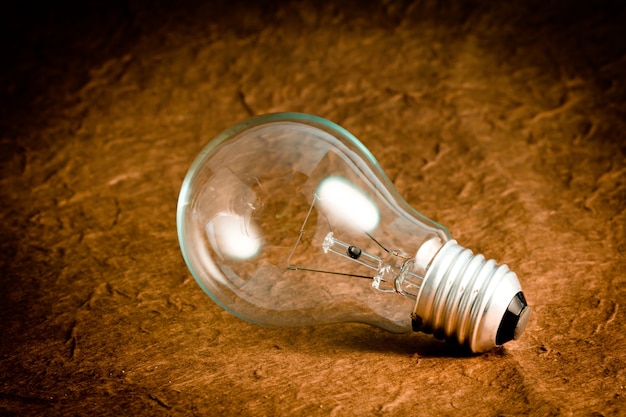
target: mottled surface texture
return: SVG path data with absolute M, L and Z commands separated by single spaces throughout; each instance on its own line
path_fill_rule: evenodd
M 1 174 L 0 415 L 490 415 L 617 415 L 626 413 L 626 70 L 625 9 L 620 2 L 534 1 L 511 5 L 477 1 L 285 2 L 198 1 L 176 6 L 144 1 L 58 2 L 10 2 L 1 5 L 0 29 L 2 49 L 0 135 Z M 408 202 L 447 226 L 461 244 L 509 265 L 518 275 L 534 312 L 523 339 L 482 355 L 469 356 L 425 334 L 394 335 L 359 323 L 296 329 L 266 329 L 245 323 L 223 311 L 202 292 L 185 267 L 177 242 L 175 215 L 179 186 L 192 160 L 213 135 L 249 115 L 278 111 L 301 111 L 323 116 L 348 128 L 370 148 Z

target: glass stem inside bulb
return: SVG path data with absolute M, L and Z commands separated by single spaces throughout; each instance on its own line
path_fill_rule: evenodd
M 416 300 L 424 278 L 425 270 L 415 266 L 424 264 L 424 258 L 418 262 L 417 255 L 411 256 L 401 250 L 389 249 L 370 234 L 371 227 L 380 221 L 377 209 L 363 210 L 361 214 L 366 213 L 350 224 L 357 227 L 370 240 L 366 244 L 361 236 L 356 238 L 361 243 L 343 241 L 335 237 L 330 220 L 325 210 L 344 215 L 344 219 L 354 217 L 353 200 L 360 200 L 359 207 L 374 207 L 371 202 L 356 192 L 357 189 L 346 180 L 338 177 L 329 177 L 319 186 L 319 194 L 315 192 L 302 224 L 299 234 L 286 260 L 286 270 L 299 271 L 366 279 L 372 279 L 372 288 L 385 293 L 395 293 Z M 321 260 L 322 264 L 334 265 L 330 268 L 310 266 L 305 264 L 291 264 L 292 260 L 297 254 L 303 242 L 314 208 L 324 217 L 329 230 L 320 245 L 325 255 L 343 258 L 344 262 L 338 264 L 330 258 L 328 263 Z M 379 256 L 372 253 L 372 242 L 378 247 Z M 354 268 L 356 265 L 368 268 L 359 270 Z M 355 234 L 354 228 L 347 235 Z
M 414 263 L 414 259 L 405 256 L 398 251 L 386 249 L 377 241 L 370 236 L 371 239 L 384 249 L 386 256 L 381 258 L 364 251 L 357 247 L 342 241 L 335 238 L 331 231 L 326 236 L 322 245 L 324 253 L 332 253 L 367 267 L 375 271 L 372 277 L 372 287 L 383 292 L 395 292 L 416 300 L 423 278 L 412 271 Z
M 322 247 L 325 253 L 333 253 L 377 271 L 381 266 L 382 260 L 379 258 L 366 252 L 355 246 L 350 245 L 333 237 L 333 232 L 329 232 L 324 240 Z

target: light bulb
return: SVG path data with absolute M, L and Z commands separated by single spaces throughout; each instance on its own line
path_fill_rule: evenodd
M 274 326 L 301 326 L 345 322 L 364 322 L 395 332 L 423 331 L 465 346 L 474 352 L 481 352 L 519 337 L 528 321 L 529 310 L 516 275 L 505 265 L 499 265 L 458 245 L 446 228 L 418 213 L 403 200 L 364 145 L 343 128 L 322 118 L 298 113 L 278 113 L 251 118 L 224 131 L 208 144 L 193 163 L 183 183 L 178 204 L 177 221 L 179 240 L 185 260 L 197 282 L 212 299 L 232 314 L 256 324 Z

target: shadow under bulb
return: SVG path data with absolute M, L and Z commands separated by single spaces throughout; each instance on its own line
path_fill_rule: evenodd
M 232 314 L 256 324 L 274 326 L 299 326 L 345 322 L 364 322 L 395 332 L 423 331 L 465 346 L 474 352 L 482 352 L 519 337 L 528 322 L 529 310 L 516 275 L 505 265 L 499 265 L 458 245 L 447 229 L 412 209 L 398 193 L 365 146 L 342 127 L 318 117 L 296 113 L 277 113 L 251 118 L 224 131 L 208 144 L 193 163 L 182 185 L 177 212 L 178 235 L 185 261 L 198 283 L 213 300 Z

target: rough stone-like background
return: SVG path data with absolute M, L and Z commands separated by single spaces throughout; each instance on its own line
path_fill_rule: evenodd
M 0 415 L 335 415 L 622 415 L 626 414 L 626 10 L 622 2 L 531 1 L 513 5 L 484 1 L 198 1 L 176 4 L 138 0 L 96 1 L 59 0 L 46 2 L 10 1 L 0 6 L 1 88 L 0 136 L 1 172 Z M 301 111 L 323 116 L 348 128 L 370 148 L 409 203 L 447 226 L 461 244 L 507 264 L 518 274 L 534 313 L 523 339 L 482 355 L 470 356 L 425 334 L 395 335 L 359 323 L 296 329 L 267 329 L 245 323 L 222 311 L 200 290 L 184 265 L 177 242 L 175 215 L 179 186 L 196 153 L 219 131 L 251 115 L 277 111 Z

